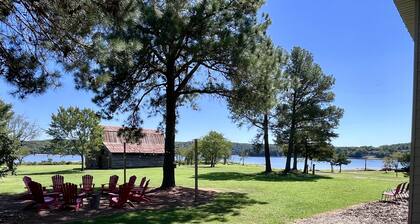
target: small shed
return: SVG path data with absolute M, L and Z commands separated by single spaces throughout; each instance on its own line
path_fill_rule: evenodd
M 163 166 L 164 152 L 164 135 L 156 130 L 148 129 L 142 129 L 143 137 L 136 143 L 126 143 L 126 168 L 151 167 Z M 103 146 L 98 154 L 86 160 L 86 164 L 87 168 L 106 169 L 123 168 L 124 162 L 123 156 L 124 148 L 123 139 L 118 136 L 118 131 L 123 127 L 113 126 L 103 126 L 104 130 L 103 137 Z

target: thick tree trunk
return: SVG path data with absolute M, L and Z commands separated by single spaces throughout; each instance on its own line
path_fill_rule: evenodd
M 298 157 L 296 148 L 294 146 L 293 157 L 293 166 L 292 170 L 297 170 L 297 158 L 298 160 L 297 156 Z
M 339 168 L 339 173 L 341 173 L 341 171 L 342 165 L 340 163 Z
M 272 172 L 270 156 L 269 139 L 268 133 L 269 131 L 269 127 L 268 114 L 264 114 L 264 123 L 263 121 L 264 129 L 264 145 L 265 163 L 265 172 L 267 173 Z
M 84 155 L 83 154 L 79 155 L 81 156 L 81 171 L 84 171 L 84 162 L 85 164 L 84 159 Z
M 173 81 L 168 80 L 166 95 L 166 107 L 165 126 L 166 124 L 165 133 L 165 151 L 163 169 L 163 178 L 161 186 L 162 189 L 166 189 L 170 188 L 175 187 L 175 166 L 174 162 L 175 156 L 175 142 L 176 120 L 176 98 L 174 90 L 174 85 Z
M 331 167 L 331 173 L 334 173 L 333 165 L 334 164 L 330 163 Z
M 286 160 L 285 168 L 284 172 L 290 172 L 291 164 L 291 158 L 293 154 L 294 150 L 294 139 L 295 129 L 296 123 L 295 118 L 296 108 L 295 103 L 293 100 L 292 111 L 292 115 L 290 131 L 289 139 L 288 144 L 288 148 Z
M 293 120 L 292 123 L 289 139 L 288 146 L 288 150 L 286 155 L 286 159 L 285 172 L 290 172 L 291 168 L 291 160 L 292 154 L 294 150 L 294 139 L 293 141 L 295 129 Z
M 308 174 L 308 155 L 307 152 L 305 156 L 304 169 L 304 173 L 307 174 Z

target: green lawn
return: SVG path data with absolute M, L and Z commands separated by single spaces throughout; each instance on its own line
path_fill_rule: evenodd
M 407 180 L 401 173 L 397 178 L 394 173 L 388 173 L 371 171 L 367 172 L 344 172 L 340 174 L 322 173 L 316 176 L 285 176 L 274 174 L 268 176 L 261 174 L 262 166 L 218 165 L 216 168 L 200 167 L 199 185 L 203 188 L 215 189 L 222 192 L 215 200 L 205 205 L 186 209 L 182 208 L 160 211 L 145 211 L 128 213 L 84 221 L 83 223 L 215 223 L 225 222 L 230 223 L 287 223 L 299 218 L 309 217 L 315 214 L 360 203 L 379 199 L 382 191 L 392 187 L 398 183 Z M 94 182 L 98 184 L 107 182 L 110 174 L 124 175 L 122 170 L 92 170 L 81 172 L 73 165 L 64 165 L 60 166 L 19 166 L 17 176 L 9 176 L 0 181 L 0 194 L 18 193 L 23 191 L 22 176 L 27 175 L 47 186 L 51 184 L 51 176 L 57 173 L 64 174 L 66 182 L 80 183 L 82 174 L 90 174 L 94 176 Z M 150 178 L 152 187 L 158 187 L 161 181 L 162 175 L 161 168 L 144 168 L 140 169 L 128 169 L 128 175 L 146 176 Z M 181 166 L 176 169 L 177 185 L 189 187 L 193 187 L 194 181 L 192 167 Z

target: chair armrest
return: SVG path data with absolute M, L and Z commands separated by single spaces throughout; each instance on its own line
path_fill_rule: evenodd
M 111 197 L 118 197 L 119 195 L 115 193 L 110 192 L 110 193 L 107 194 Z

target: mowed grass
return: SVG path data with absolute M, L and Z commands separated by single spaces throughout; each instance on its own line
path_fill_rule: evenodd
M 230 223 L 288 223 L 294 220 L 311 216 L 318 213 L 346 207 L 364 202 L 378 200 L 383 190 L 393 187 L 398 183 L 409 180 L 401 174 L 397 178 L 393 172 L 387 173 L 376 171 L 349 171 L 333 174 L 325 172 L 319 173 L 315 176 L 310 175 L 304 176 L 271 174 L 267 175 L 260 172 L 264 169 L 260 166 L 218 165 L 214 168 L 209 168 L 202 165 L 199 169 L 199 188 L 213 189 L 221 192 L 214 200 L 204 205 L 188 208 L 177 208 L 161 211 L 146 211 L 132 212 L 105 217 L 101 217 L 91 220 L 85 220 L 79 223 L 219 223 L 223 222 Z M 80 183 L 82 174 L 92 174 L 97 188 L 102 183 L 106 183 L 110 175 L 118 174 L 122 183 L 123 170 L 89 170 L 82 172 L 74 165 L 55 166 L 47 165 L 45 166 L 20 166 L 16 176 L 9 176 L 0 181 L 0 194 L 12 194 L 24 191 L 22 177 L 27 175 L 46 186 L 51 185 L 51 176 L 58 173 L 64 175 L 66 182 Z M 161 184 L 162 168 L 127 169 L 127 175 L 146 176 L 151 179 L 151 187 L 157 187 Z M 181 166 L 176 169 L 176 177 L 177 185 L 187 187 L 194 187 L 193 167 Z

